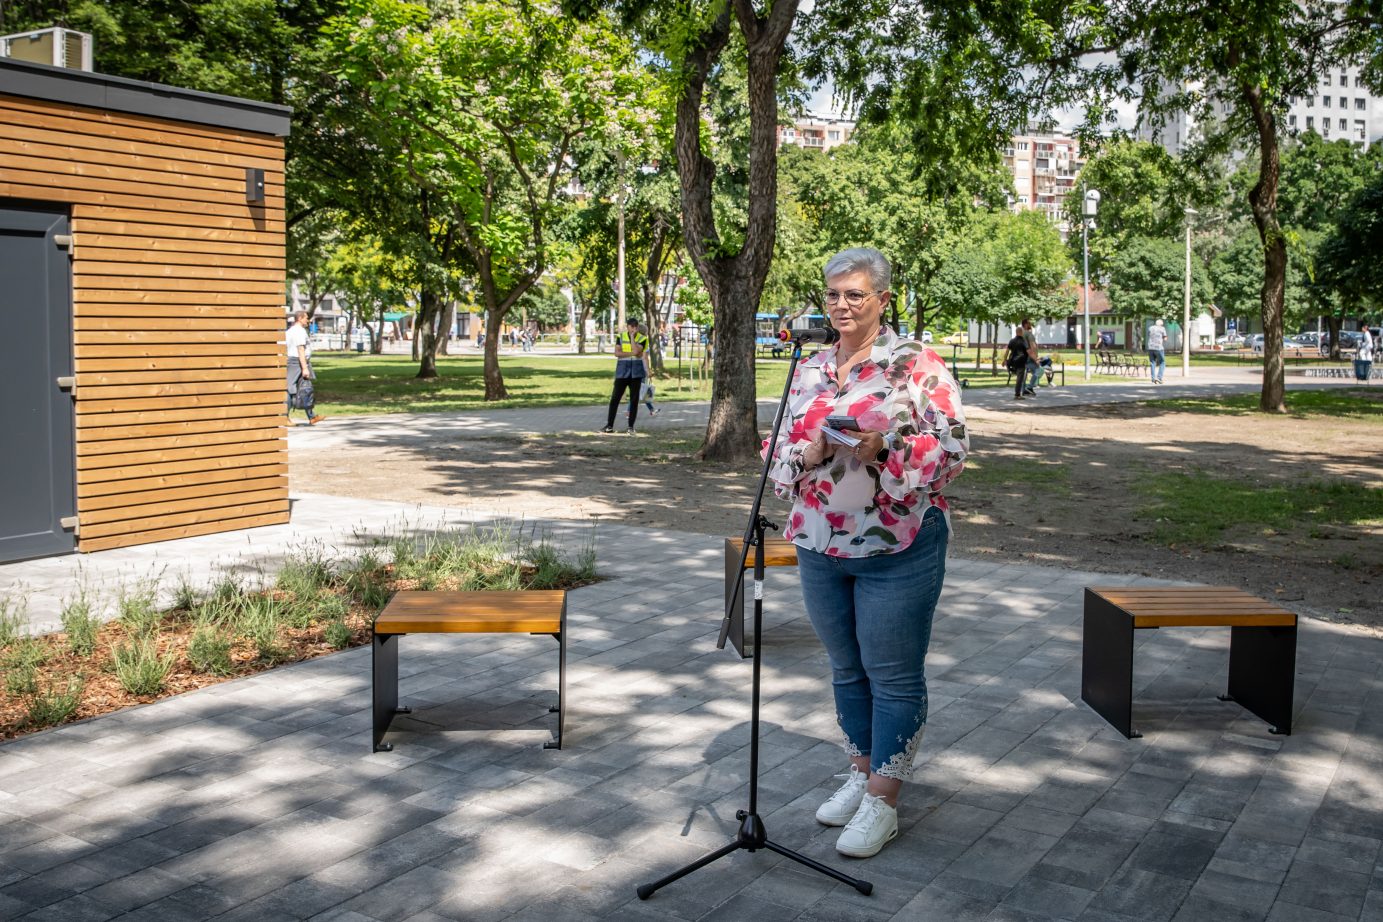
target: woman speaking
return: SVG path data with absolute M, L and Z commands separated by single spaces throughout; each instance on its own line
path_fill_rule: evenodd
M 785 536 L 797 545 L 798 568 L 809 618 L 829 655 L 837 717 L 851 764 L 844 785 L 816 811 L 821 824 L 845 827 L 835 847 L 844 855 L 870 858 L 897 836 L 897 802 L 903 779 L 908 778 L 927 720 L 927 696 L 924 669 L 934 611 L 944 577 L 949 528 L 941 489 L 961 472 L 968 447 L 959 388 L 935 351 L 897 335 L 882 322 L 890 299 L 891 268 L 880 251 L 857 247 L 837 254 L 824 265 L 827 313 L 840 338 L 836 345 L 801 362 L 791 385 L 784 438 L 769 470 L 779 495 L 794 502 Z

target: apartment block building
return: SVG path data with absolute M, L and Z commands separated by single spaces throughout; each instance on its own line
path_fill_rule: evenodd
M 821 116 L 809 113 L 795 120 L 791 126 L 779 125 L 777 135 L 779 148 L 789 144 L 826 151 L 846 143 L 855 131 L 856 123 L 852 120 L 830 116 Z
M 1042 212 L 1052 224 L 1061 222 L 1065 198 L 1075 187 L 1079 173 L 1085 162 L 1076 139 L 1057 134 L 1021 134 L 1013 137 L 1003 152 L 1003 162 L 1012 175 L 1016 198 L 1013 203 L 1015 210 L 1030 210 Z

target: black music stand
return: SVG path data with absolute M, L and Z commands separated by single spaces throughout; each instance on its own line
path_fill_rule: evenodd
M 740 826 L 733 840 L 657 881 L 637 886 L 638 898 L 645 900 L 661 888 L 740 849 L 752 852 L 764 848 L 851 886 L 864 895 L 872 893 L 873 883 L 855 878 L 771 841 L 757 811 L 762 643 L 761 636 L 762 627 L 765 530 L 778 528 L 761 514 L 761 505 L 795 369 L 800 359 L 804 338 L 795 338 L 788 373 L 768 444 L 768 448 L 744 538 L 744 544 L 737 577 L 742 585 L 750 547 L 755 551 L 754 580 L 751 728 L 748 807 L 735 813 Z M 741 589 L 737 586 L 728 596 L 726 610 L 716 648 L 723 649 L 731 623 L 730 604 L 739 602 Z

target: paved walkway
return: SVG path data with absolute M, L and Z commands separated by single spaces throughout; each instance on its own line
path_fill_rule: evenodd
M 595 431 L 605 424 L 607 409 L 602 405 L 585 407 L 557 407 L 481 410 L 450 413 L 398 414 L 331 419 L 329 406 L 322 407 L 328 421 L 312 428 L 303 423 L 290 430 L 291 446 L 318 449 L 345 446 L 375 446 L 403 442 L 452 441 L 468 437 L 502 435 L 508 433 L 553 433 L 571 431 Z M 1196 369 L 1188 382 L 1179 381 L 1179 371 L 1168 370 L 1168 383 L 1156 387 L 1147 380 L 1134 378 L 1079 385 L 1080 371 L 1068 372 L 1068 386 L 1042 387 L 1037 398 L 1015 401 L 1010 388 L 978 388 L 965 390 L 965 406 L 1022 413 L 1037 408 L 1128 402 L 1157 398 L 1173 398 L 1259 392 L 1261 375 L 1254 369 Z M 708 416 L 709 402 L 655 402 L 661 413 L 651 417 L 641 405 L 637 428 L 645 432 L 704 426 Z M 758 400 L 760 425 L 770 426 L 778 398 L 768 397 Z M 1349 380 L 1292 381 L 1291 389 L 1349 386 Z
M 938 920 L 1274 920 L 1359 920 L 1383 918 L 1383 643 L 1331 624 L 1304 621 L 1299 648 L 1294 735 L 1282 738 L 1235 705 L 1216 701 L 1227 667 L 1226 631 L 1156 631 L 1138 638 L 1135 718 L 1144 738 L 1127 741 L 1079 701 L 1081 591 L 1085 585 L 1153 582 L 1039 567 L 952 559 L 928 662 L 932 714 L 916 781 L 905 789 L 900 839 L 868 862 L 840 859 L 811 815 L 845 764 L 835 741 L 826 657 L 806 624 L 793 572 L 769 573 L 760 811 L 774 840 L 875 882 L 868 898 L 769 853 L 738 853 L 640 902 L 633 889 L 730 839 L 746 797 L 748 663 L 714 647 L 722 593 L 717 538 L 601 524 L 599 566 L 610 579 L 571 593 L 567 748 L 546 752 L 556 659 L 550 638 L 412 637 L 404 641 L 402 694 L 416 712 L 393 736 L 395 753 L 370 753 L 369 650 L 345 652 L 0 745 L 0 919 L 455 920 Z M 295 527 L 153 546 L 200 573 L 227 562 L 225 545 L 244 540 L 248 567 L 306 539 L 350 546 L 365 532 L 464 522 L 465 512 L 303 495 L 295 498 Z M 151 565 L 131 552 L 86 557 L 89 572 Z M 545 522 L 555 540 L 579 547 L 590 525 Z
M 952 558 L 928 661 L 931 715 L 918 773 L 904 795 L 901 838 L 868 862 L 843 860 L 811 815 L 844 765 L 833 725 L 827 662 L 805 619 L 793 572 L 768 575 L 760 811 L 774 840 L 875 882 L 869 898 L 768 853 L 738 853 L 640 902 L 633 889 L 729 840 L 746 799 L 749 663 L 714 648 L 723 591 L 718 537 L 600 524 L 597 538 L 603 582 L 571 593 L 567 748 L 546 752 L 557 659 L 547 637 L 410 637 L 404 642 L 402 696 L 416 711 L 393 735 L 395 753 L 370 753 L 370 655 L 361 648 L 0 744 L 0 919 L 457 920 L 725 920 L 1076 921 L 1383 920 L 1383 642 L 1332 624 L 1302 621 L 1293 736 L 1279 738 L 1237 706 L 1217 701 L 1227 666 L 1226 630 L 1146 631 L 1135 658 L 1135 720 L 1145 737 L 1126 741 L 1079 700 L 1081 590 L 1088 584 L 1154 584 L 1153 580 Z M 227 570 L 252 578 L 295 549 L 315 543 L 345 554 L 383 535 L 468 526 L 486 517 L 476 512 L 297 494 L 292 525 L 0 567 L 0 591 L 25 588 L 34 625 L 47 627 L 79 578 L 107 587 L 155 574 L 205 585 Z M 325 446 L 448 433 L 571 429 L 573 408 L 369 420 L 293 431 L 293 443 Z M 1052 398 L 1077 402 L 1138 398 L 1145 384 L 1073 386 Z M 588 523 L 528 522 L 573 549 L 591 540 Z M 973 392 L 968 403 L 1026 413 L 1002 391 Z M 704 422 L 705 405 L 669 405 L 663 421 Z M 1257 387 L 1231 380 L 1186 384 L 1189 393 Z

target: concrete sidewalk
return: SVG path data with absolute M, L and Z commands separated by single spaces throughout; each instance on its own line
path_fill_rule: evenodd
M 640 903 L 633 890 L 731 838 L 746 797 L 749 663 L 713 647 L 722 603 L 720 540 L 714 537 L 601 524 L 600 569 L 609 579 L 571 593 L 567 748 L 546 752 L 557 659 L 549 637 L 410 637 L 404 642 L 402 696 L 415 710 L 389 753 L 371 754 L 369 650 L 356 649 L 0 745 L 0 919 L 325 920 L 756 920 L 1083 920 L 1362 920 L 1383 918 L 1383 642 L 1332 624 L 1302 621 L 1293 736 L 1280 737 L 1235 705 L 1217 701 L 1227 668 L 1227 630 L 1145 631 L 1135 658 L 1135 720 L 1145 737 L 1127 741 L 1079 701 L 1082 587 L 1153 581 L 952 558 L 928 661 L 931 714 L 920 767 L 899 811 L 904 834 L 873 860 L 849 861 L 833 853 L 834 835 L 811 816 L 845 766 L 834 725 L 827 662 L 804 617 L 794 572 L 770 572 L 766 607 L 761 812 L 773 840 L 875 882 L 869 898 L 766 852 L 734 854 Z M 247 532 L 239 561 L 224 557 L 225 535 L 84 558 L 105 577 L 177 560 L 198 574 L 226 565 L 254 569 L 303 540 L 336 541 L 344 551 L 375 527 L 402 529 L 482 518 L 465 512 L 302 495 L 295 500 L 295 533 Z M 580 546 L 590 526 L 542 522 L 557 541 Z
M 363 447 L 402 443 L 451 442 L 467 438 L 539 433 L 596 432 L 607 419 L 607 405 L 525 408 L 345 417 L 330 417 L 330 405 L 322 405 L 328 420 L 311 428 L 304 422 L 289 428 L 290 448 L 326 449 L 333 447 Z M 1089 384 L 1079 383 L 1079 371 L 1068 376 L 1069 385 L 1039 388 L 1039 397 L 1015 402 L 1011 388 L 966 388 L 963 399 L 967 408 L 1022 412 L 1043 407 L 1060 407 L 1188 397 L 1211 397 L 1237 393 L 1257 393 L 1260 388 L 1259 375 L 1240 369 L 1193 370 L 1194 380 L 1182 384 L 1169 373 L 1169 383 L 1157 387 L 1145 379 L 1132 378 Z M 660 414 L 651 417 L 641 404 L 636 427 L 641 433 L 706 425 L 710 402 L 655 402 Z M 758 400 L 760 427 L 770 427 L 778 401 L 776 396 Z M 1349 386 L 1349 381 L 1320 380 L 1307 383 L 1292 382 L 1293 389 Z M 622 409 L 616 423 L 622 427 L 626 416 Z

